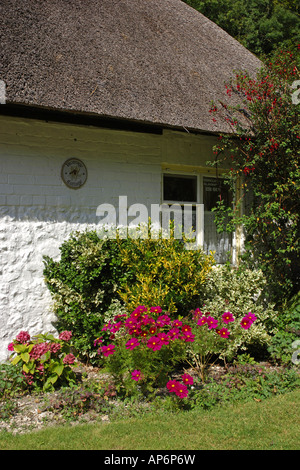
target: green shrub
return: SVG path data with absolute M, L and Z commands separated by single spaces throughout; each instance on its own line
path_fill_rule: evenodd
M 273 305 L 268 303 L 264 298 L 264 292 L 266 284 L 266 280 L 263 274 L 260 270 L 254 270 L 246 269 L 242 266 L 238 269 L 225 265 L 216 267 L 208 274 L 205 286 L 205 294 L 203 297 L 203 304 L 198 307 L 205 312 L 212 312 L 217 319 L 221 317 L 223 313 L 229 311 L 236 318 L 241 318 L 246 312 L 251 312 L 258 318 L 247 336 L 236 336 L 234 341 L 228 343 L 228 348 L 224 352 L 224 356 L 230 360 L 239 352 L 251 352 L 253 356 L 265 355 L 268 347 L 271 343 L 272 336 L 275 330 L 275 322 L 278 315 Z
M 57 318 L 55 325 L 58 331 L 71 330 L 73 334 L 73 344 L 81 358 L 92 359 L 93 355 L 92 345 L 94 338 L 98 336 L 104 323 L 104 315 L 110 308 L 115 309 L 115 303 L 118 299 L 116 279 L 119 273 L 118 264 L 118 259 L 114 257 L 114 252 L 117 248 L 116 244 L 107 240 L 101 240 L 95 231 L 77 233 L 71 235 L 69 239 L 64 242 L 60 248 L 61 256 L 59 261 L 55 261 L 49 257 L 44 257 L 45 268 L 44 273 L 46 283 L 53 297 L 53 308 Z
M 300 340 L 300 290 L 291 300 L 283 305 L 282 312 L 276 319 L 276 323 L 277 331 L 273 336 L 270 344 L 268 350 L 274 360 L 286 363 L 290 363 L 293 355 L 293 342 L 299 340 Z
M 91 362 L 95 361 L 94 339 L 99 337 L 103 325 L 118 313 L 131 312 L 136 305 L 144 304 L 151 305 L 160 305 L 171 313 L 178 311 L 186 313 L 200 300 L 207 275 L 213 265 L 213 257 L 207 256 L 201 251 L 186 250 L 181 240 L 176 239 L 172 232 L 169 239 L 144 239 L 124 238 L 118 233 L 117 239 L 109 239 L 104 232 L 91 231 L 73 234 L 60 246 L 61 256 L 59 261 L 55 261 L 49 257 L 44 257 L 44 272 L 45 280 L 54 300 L 53 308 L 57 318 L 55 325 L 58 331 L 71 330 L 73 334 L 73 342 L 79 356 Z
M 178 311 L 181 315 L 185 315 L 199 303 L 203 295 L 206 279 L 214 263 L 213 256 L 206 256 L 202 250 L 187 250 L 181 240 L 175 238 L 174 233 L 171 227 L 169 238 L 154 239 L 150 237 L 143 239 L 136 239 L 130 238 L 123 240 L 118 240 L 122 264 L 129 274 L 120 289 L 120 296 L 127 308 L 129 314 L 139 305 L 159 305 L 163 310 L 167 310 L 171 315 Z

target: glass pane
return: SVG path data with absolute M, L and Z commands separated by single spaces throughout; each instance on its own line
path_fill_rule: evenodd
M 203 195 L 204 211 L 210 211 L 216 206 L 217 202 L 221 199 L 224 201 L 226 206 L 229 206 L 231 203 L 231 197 L 229 189 L 225 184 L 223 179 L 215 178 L 203 177 Z
M 228 259 L 228 255 L 231 251 L 232 241 L 232 235 L 226 232 L 220 233 L 217 232 L 216 226 L 214 221 L 215 215 L 212 210 L 220 199 L 224 201 L 226 206 L 229 206 L 232 202 L 232 198 L 228 186 L 224 185 L 224 179 L 204 177 L 203 180 L 203 192 L 204 214 L 204 250 L 207 254 L 211 251 L 215 252 L 214 256 L 217 263 L 225 263 Z
M 167 175 L 166 173 L 163 177 L 163 199 L 167 201 L 193 202 L 197 202 L 197 176 L 171 175 Z

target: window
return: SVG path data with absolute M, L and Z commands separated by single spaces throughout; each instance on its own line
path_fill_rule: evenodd
M 232 198 L 228 188 L 224 183 L 224 179 L 202 175 L 194 175 L 165 173 L 163 176 L 163 189 L 162 193 L 163 199 L 163 203 L 172 204 L 179 204 L 181 205 L 189 203 L 193 205 L 193 219 L 194 231 L 196 227 L 196 204 L 204 204 L 203 248 L 206 253 L 215 252 L 215 258 L 217 263 L 223 263 L 227 261 L 228 255 L 232 248 L 232 235 L 225 232 L 221 234 L 217 232 L 212 210 L 216 205 L 217 201 L 221 198 L 224 200 L 226 205 L 232 204 Z

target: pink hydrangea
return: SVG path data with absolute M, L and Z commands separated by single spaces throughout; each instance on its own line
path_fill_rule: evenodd
M 72 332 L 70 331 L 64 331 L 59 334 L 59 339 L 64 341 L 68 341 L 70 340 L 72 336 Z
M 66 364 L 74 364 L 75 360 L 75 356 L 71 353 L 67 354 L 63 359 L 63 363 Z
M 9 342 L 8 349 L 10 351 L 14 351 L 14 346 L 13 348 L 14 345 L 12 341 L 10 344 Z
M 24 344 L 30 341 L 30 337 L 29 333 L 25 331 L 21 331 L 16 337 L 16 339 L 19 343 L 23 343 Z

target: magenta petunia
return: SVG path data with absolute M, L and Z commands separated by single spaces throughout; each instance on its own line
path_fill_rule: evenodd
M 194 382 L 193 377 L 190 375 L 186 373 L 181 376 L 182 380 L 185 385 L 192 385 Z
M 188 393 L 188 391 L 187 386 L 178 382 L 177 383 L 175 387 L 175 393 L 179 398 L 183 398 L 187 397 Z
M 220 336 L 224 338 L 228 338 L 230 334 L 230 333 L 227 328 L 223 328 L 225 327 L 221 328 L 220 330 L 217 330 L 217 332 Z
M 158 337 L 162 344 L 169 344 L 170 338 L 167 333 L 158 333 L 157 337 Z
M 141 378 L 141 371 L 139 370 L 134 370 L 132 373 L 131 378 L 136 381 L 140 380 Z
M 140 345 L 139 341 L 135 338 L 133 338 L 129 340 L 126 344 L 126 349 L 128 349 L 132 350 L 136 347 Z
M 110 355 L 114 354 L 115 350 L 115 345 L 111 344 L 110 344 L 106 346 L 102 346 L 101 349 L 102 352 L 105 357 L 109 356 Z
M 227 324 L 234 321 L 234 319 L 233 315 L 229 312 L 224 312 L 222 316 L 223 323 Z
M 217 320 L 211 316 L 208 316 L 207 319 L 208 328 L 210 329 L 214 329 L 217 328 L 218 324 L 218 320 Z
M 244 329 L 249 329 L 251 326 L 253 322 L 250 317 L 246 316 L 245 316 L 240 323 L 241 327 Z
M 148 341 L 146 346 L 154 351 L 160 350 L 162 346 L 162 344 L 159 338 L 154 336 L 152 336 Z
M 171 380 L 167 382 L 166 386 L 170 393 L 175 392 L 176 388 L 176 387 L 178 383 L 176 380 Z
M 150 312 L 152 313 L 156 313 L 158 314 L 162 312 L 162 308 L 159 306 L 153 306 L 151 307 L 150 308 Z

